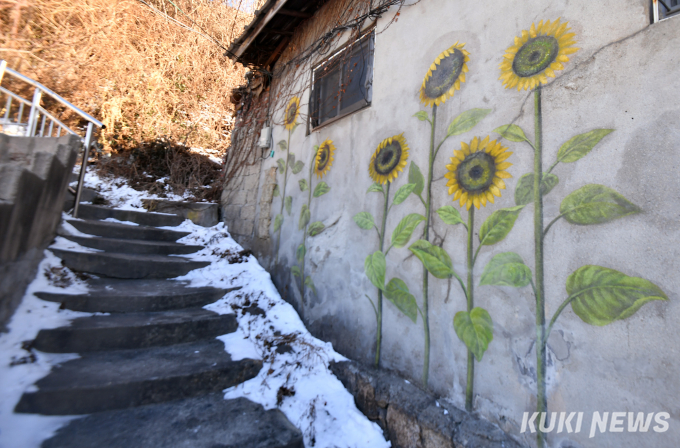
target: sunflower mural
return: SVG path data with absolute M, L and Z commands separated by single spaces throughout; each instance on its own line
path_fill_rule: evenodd
M 278 144 L 281 150 L 285 151 L 286 157 L 277 159 L 278 171 L 283 174 L 283 187 L 282 191 L 277 183 L 274 187 L 274 197 L 281 196 L 282 199 L 280 211 L 275 218 L 274 223 L 274 233 L 278 234 L 275 261 L 277 264 L 281 240 L 281 230 L 284 219 L 284 206 L 289 217 L 292 212 L 292 196 L 286 196 L 287 181 L 289 177 L 289 167 L 293 174 L 297 174 L 304 168 L 304 164 L 301 160 L 296 162 L 295 155 L 289 152 L 290 140 L 291 135 L 299 125 L 297 121 L 300 109 L 299 106 L 301 100 L 297 97 L 293 97 L 289 102 L 284 113 L 284 127 L 288 132 L 288 136 L 287 140 L 281 140 Z
M 605 224 L 642 211 L 616 191 L 603 185 L 595 184 L 584 185 L 562 199 L 558 214 L 548 224 L 544 225 L 543 202 L 560 180 L 552 171 L 562 163 L 574 163 L 587 156 L 614 129 L 596 129 L 575 136 L 564 143 L 556 152 L 552 165 L 545 172 L 543 166 L 542 86 L 548 82 L 548 78 L 556 76 L 555 71 L 563 69 L 569 55 L 576 53 L 574 35 L 568 27 L 568 22 L 540 22 L 522 33 L 508 49 L 500 66 L 502 81 L 506 88 L 533 89 L 535 126 L 533 142 L 522 128 L 512 123 L 493 130 L 507 140 L 526 144 L 534 150 L 534 171 L 519 178 L 514 195 L 517 210 L 533 203 L 535 260 L 533 272 L 516 253 L 508 252 L 495 255 L 484 269 L 481 284 L 520 287 L 531 285 L 535 297 L 536 327 L 537 412 L 548 414 L 548 404 L 546 386 L 546 360 L 547 342 L 551 331 L 562 311 L 570 305 L 575 314 L 587 324 L 601 326 L 630 317 L 648 302 L 669 299 L 660 288 L 646 279 L 629 276 L 613 269 L 592 265 L 582 266 L 567 277 L 565 286 L 567 298 L 557 307 L 546 328 L 546 303 L 544 269 L 544 239 L 552 227 L 562 220 L 572 225 L 583 226 Z M 547 445 L 546 434 L 537 430 L 537 446 L 543 448 Z
M 386 285 L 386 257 L 392 248 L 402 248 L 408 243 L 417 226 L 426 219 L 418 213 L 409 214 L 402 219 L 392 233 L 389 246 L 385 249 L 386 219 L 393 206 L 401 204 L 414 192 L 419 195 L 423 188 L 422 175 L 413 182 L 410 174 L 408 183 L 400 187 L 394 194 L 390 205 L 390 187 L 404 169 L 409 155 L 409 147 L 402 133 L 380 141 L 368 165 L 369 175 L 374 182 L 366 193 L 380 193 L 383 197 L 383 207 L 380 229 L 370 212 L 361 212 L 353 217 L 357 225 L 364 230 L 376 230 L 379 242 L 379 249 L 366 257 L 364 266 L 366 275 L 377 290 L 377 302 L 366 295 L 374 310 L 377 319 L 375 365 L 379 365 L 380 360 L 382 336 L 383 296 L 386 298 L 415 323 L 419 313 L 423 316 L 422 311 L 417 305 L 415 298 L 410 292 L 405 282 L 399 278 L 392 278 Z
M 307 288 L 317 292 L 312 279 L 305 274 L 305 262 L 307 250 L 306 244 L 308 236 L 313 237 L 319 234 L 325 230 L 325 224 L 320 221 L 311 222 L 311 202 L 313 198 L 318 198 L 329 192 L 330 188 L 326 182 L 322 181 L 317 184 L 312 193 L 312 174 L 316 174 L 318 180 L 328 174 L 332 165 L 336 148 L 333 144 L 332 140 L 328 139 L 319 145 L 314 147 L 314 152 L 310 166 L 308 180 L 302 178 L 299 182 L 299 187 L 301 192 L 308 191 L 308 196 L 307 203 L 302 206 L 299 218 L 298 225 L 299 230 L 303 230 L 303 240 L 296 250 L 296 258 L 298 265 L 292 266 L 292 271 L 293 275 L 301 280 L 301 297 L 302 299 L 301 308 L 303 316 Z

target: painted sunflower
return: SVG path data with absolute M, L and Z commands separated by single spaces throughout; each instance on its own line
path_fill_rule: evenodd
M 369 168 L 370 177 L 376 182 L 380 184 L 384 184 L 388 182 L 392 182 L 407 165 L 408 153 L 409 149 L 402 133 L 388 138 L 382 141 L 378 146 L 370 161 Z
M 454 195 L 453 200 L 460 200 L 460 208 L 465 205 L 468 211 L 473 203 L 478 210 L 481 206 L 486 206 L 487 200 L 494 204 L 494 196 L 501 197 L 501 190 L 506 188 L 503 179 L 513 177 L 505 170 L 513 164 L 504 161 L 513 154 L 495 140 L 490 141 L 488 136 L 481 140 L 477 136 L 468 144 L 461 142 L 462 150 L 455 150 L 450 164 L 446 165 L 448 172 L 444 175 L 448 180 L 447 185 L 449 195 Z
M 331 139 L 326 139 L 319 147 L 315 159 L 314 173 L 317 175 L 317 179 L 322 178 L 330 169 L 334 160 L 333 156 L 336 148 L 335 148 Z
M 299 107 L 300 99 L 295 95 L 290 101 L 287 106 L 285 112 L 284 120 L 285 130 L 292 130 L 295 126 L 297 119 L 299 115 Z
M 507 49 L 503 61 L 500 65 L 501 73 L 500 79 L 506 88 L 533 89 L 542 84 L 546 84 L 548 77 L 555 77 L 555 71 L 564 69 L 563 63 L 569 62 L 568 56 L 580 50 L 572 46 L 577 42 L 572 39 L 575 35 L 568 26 L 568 22 L 561 23 L 559 18 L 552 23 L 540 21 L 538 25 L 532 24 L 530 30 L 522 30 L 522 37 L 515 37 L 515 44 Z
M 470 60 L 469 52 L 463 49 L 465 43 L 459 44 L 458 42 L 440 54 L 431 65 L 425 77 L 420 90 L 420 101 L 430 107 L 434 104 L 438 105 L 445 102 L 448 98 L 453 97 L 456 90 L 460 90 L 461 83 L 465 81 L 465 73 L 469 72 L 466 63 Z

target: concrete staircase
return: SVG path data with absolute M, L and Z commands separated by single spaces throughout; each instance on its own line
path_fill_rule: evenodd
M 100 206 L 82 204 L 80 210 L 81 220 L 68 220 L 77 230 L 93 237 L 61 235 L 84 246 L 101 250 L 97 252 L 79 252 L 71 250 L 52 250 L 69 269 L 97 275 L 88 280 L 89 292 L 83 295 L 37 293 L 42 300 L 61 303 L 65 309 L 108 314 L 75 319 L 69 326 L 39 331 L 32 347 L 43 352 L 80 354 L 80 358 L 61 364 L 36 383 L 37 391 L 24 393 L 14 412 L 50 415 L 91 415 L 73 421 L 43 443 L 42 447 L 164 447 L 220 448 L 237 447 L 262 448 L 303 448 L 302 435 L 279 410 L 264 411 L 261 406 L 244 399 L 224 401 L 221 391 L 256 376 L 262 365 L 261 361 L 248 359 L 233 361 L 217 336 L 236 331 L 238 324 L 233 315 L 218 315 L 201 307 L 220 298 L 228 291 L 209 287 L 192 288 L 172 278 L 209 264 L 175 256 L 199 251 L 202 247 L 179 244 L 175 241 L 188 233 L 156 228 L 178 225 L 184 218 L 172 215 L 118 210 Z M 102 221 L 108 217 L 138 223 L 133 225 Z

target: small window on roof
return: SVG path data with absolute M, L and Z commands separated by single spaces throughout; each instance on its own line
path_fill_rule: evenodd
M 310 127 L 313 129 L 343 117 L 370 105 L 371 103 L 373 68 L 374 33 L 370 32 L 330 57 L 313 69 L 311 99 L 309 103 L 310 107 Z
M 656 6 L 658 9 L 658 13 L 659 19 L 663 19 L 680 13 L 680 0 L 658 0 Z

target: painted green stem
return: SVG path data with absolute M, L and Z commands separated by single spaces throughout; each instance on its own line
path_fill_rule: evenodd
M 289 130 L 286 148 L 285 166 L 284 175 L 284 181 L 282 195 L 282 200 L 279 214 L 283 217 L 283 212 L 285 201 L 286 195 L 285 197 L 286 192 L 287 176 L 289 160 L 289 151 L 291 131 Z M 279 253 L 281 241 L 281 237 L 282 223 L 278 231 L 277 246 L 275 264 L 278 264 Z
M 578 293 L 570 296 L 562 303 L 553 316 L 547 328 L 546 333 L 546 339 L 549 337 L 555 322 L 561 313 L 577 296 L 583 292 Z
M 308 229 L 310 218 L 304 228 L 303 239 L 302 243 L 305 247 L 305 256 L 303 257 L 301 269 L 302 291 L 301 300 L 302 304 L 301 308 L 303 311 L 303 316 L 304 314 L 306 285 L 305 282 L 305 271 L 306 249 L 306 240 L 308 233 Z M 311 216 L 312 185 L 312 174 L 314 163 L 316 156 L 316 152 L 310 164 L 309 171 L 308 193 L 308 197 L 307 206 Z
M 474 214 L 475 208 L 473 204 L 468 213 L 468 230 L 467 253 L 467 312 L 470 313 L 474 307 L 474 284 L 473 277 L 474 259 L 477 258 L 473 256 L 474 228 Z M 471 350 L 468 348 L 467 357 L 467 373 L 466 396 L 465 406 L 467 411 L 471 412 L 473 408 L 474 382 L 474 356 Z
M 537 389 L 537 412 L 547 412 L 546 375 L 546 352 L 545 329 L 545 303 L 543 241 L 544 234 L 543 219 L 543 200 L 540 185 L 543 177 L 542 168 L 542 132 L 541 87 L 537 87 L 534 91 L 535 131 L 534 184 L 534 228 L 535 252 L 536 321 Z M 544 448 L 546 444 L 545 434 L 537 430 L 537 448 Z
M 382 332 L 382 320 L 383 298 L 383 293 L 381 289 L 378 289 L 377 321 L 376 351 L 374 364 L 377 368 L 379 365 L 381 352 Z M 386 228 L 386 222 L 389 209 L 388 208 L 390 184 L 388 181 L 384 196 L 384 204 L 381 229 L 380 234 L 380 244 L 379 248 L 381 252 L 383 251 L 385 230 Z

